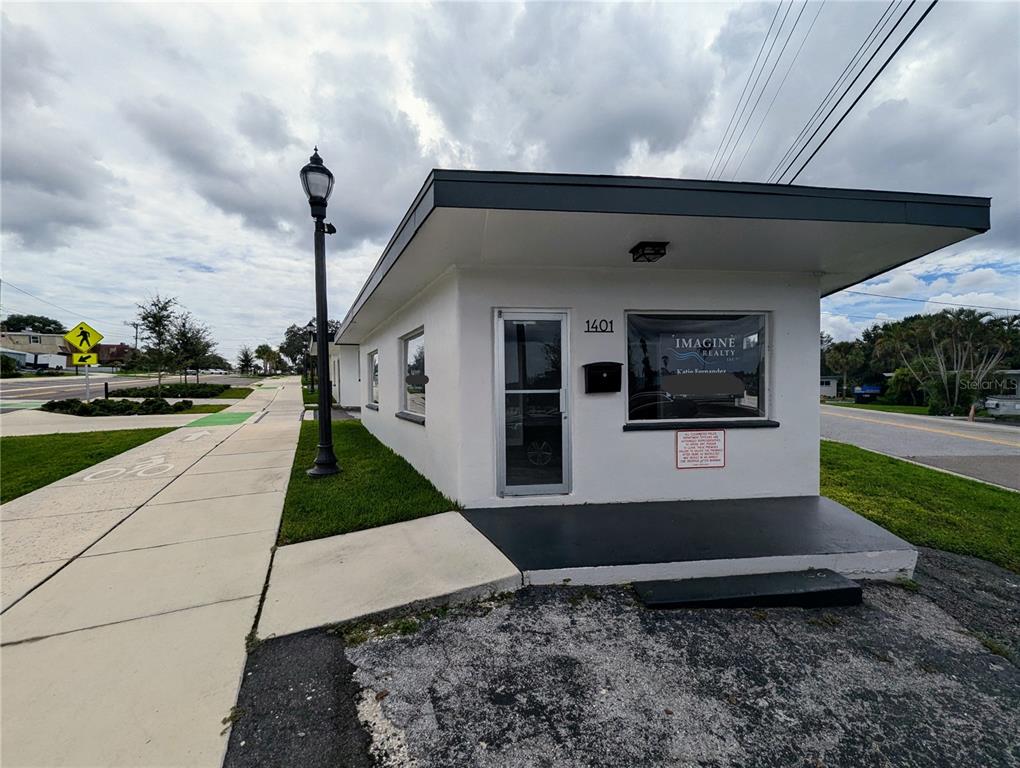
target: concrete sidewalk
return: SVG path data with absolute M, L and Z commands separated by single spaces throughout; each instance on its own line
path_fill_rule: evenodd
M 229 411 L 254 413 L 241 425 L 180 430 L 4 506 L 4 554 L 20 561 L 14 568 L 57 563 L 55 572 L 6 610 L 2 617 L 2 765 L 91 766 L 220 766 L 226 743 L 224 721 L 234 704 L 245 659 L 245 637 L 252 628 L 278 528 L 303 410 L 299 381 L 294 377 L 260 389 Z M 137 464 L 161 468 L 157 477 L 138 477 Z M 26 525 L 26 532 L 7 541 L 9 526 Z M 158 448 L 162 465 L 152 463 L 152 448 Z
M 523 584 L 520 571 L 458 512 L 453 511 L 417 519 L 278 548 L 258 628 L 259 638 L 287 635 L 312 628 L 380 614 L 408 605 L 458 602 L 518 588 Z

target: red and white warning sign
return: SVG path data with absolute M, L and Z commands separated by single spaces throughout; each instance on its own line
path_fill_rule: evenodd
M 676 434 L 676 469 L 705 468 L 720 468 L 725 467 L 725 430 L 678 430 Z

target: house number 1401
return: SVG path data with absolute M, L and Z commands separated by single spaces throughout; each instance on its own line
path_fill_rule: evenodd
M 613 324 L 614 320 L 604 319 L 589 319 L 585 321 L 585 333 L 610 333 L 614 332 Z

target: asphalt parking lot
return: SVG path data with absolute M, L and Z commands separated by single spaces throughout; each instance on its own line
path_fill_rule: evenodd
M 311 632 L 264 642 L 250 655 L 226 762 L 227 767 L 273 764 L 372 766 L 838 766 L 1020 766 L 1020 670 L 1008 658 L 1020 633 L 1020 577 L 980 561 L 948 555 L 928 557 L 915 585 L 868 584 L 862 606 L 821 610 L 796 609 L 648 611 L 625 588 L 530 588 L 496 600 L 371 627 Z M 963 600 L 970 607 L 955 612 L 968 627 L 934 601 L 952 607 Z M 976 602 L 967 597 L 976 587 L 984 594 Z

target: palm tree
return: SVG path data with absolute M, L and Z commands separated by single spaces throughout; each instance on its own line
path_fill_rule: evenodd
M 263 363 L 263 373 L 268 374 L 276 353 L 269 344 L 264 343 L 257 346 L 254 353 L 255 357 Z

